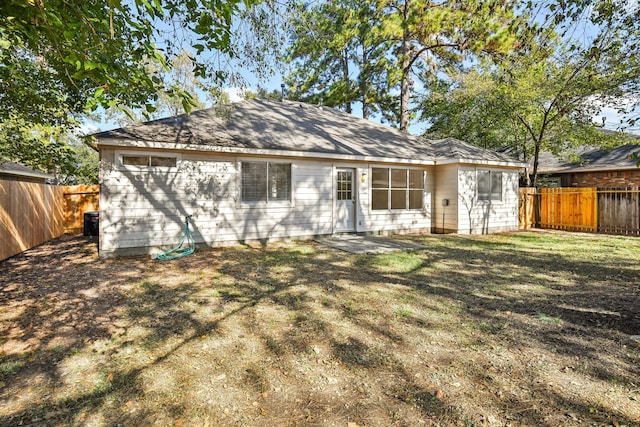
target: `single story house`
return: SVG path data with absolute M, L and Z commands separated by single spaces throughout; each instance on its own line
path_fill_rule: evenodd
M 633 157 L 634 152 L 640 154 L 640 144 L 625 144 L 609 150 L 591 146 L 582 146 L 561 156 L 556 156 L 548 152 L 541 153 L 539 157 L 539 182 L 541 187 L 580 187 L 617 188 L 640 187 L 640 169 L 637 164 L 637 160 Z
M 94 134 L 100 154 L 100 253 L 102 257 L 156 252 L 176 245 L 182 237 L 185 216 L 192 215 L 193 236 L 198 244 L 210 246 L 288 238 L 307 238 L 338 233 L 392 233 L 425 232 L 491 233 L 518 229 L 518 174 L 523 165 L 507 156 L 451 139 L 433 141 L 402 133 L 397 130 L 332 109 L 297 102 L 283 101 L 251 100 Z
M 39 183 L 43 184 L 54 179 L 54 175 L 41 172 L 19 164 L 10 162 L 0 164 L 0 179 L 5 180 Z

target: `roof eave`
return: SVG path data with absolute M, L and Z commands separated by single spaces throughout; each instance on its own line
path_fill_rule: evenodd
M 616 166 L 597 167 L 589 168 L 584 167 L 570 168 L 572 167 L 564 168 L 539 168 L 539 173 L 576 173 L 599 172 L 606 172 L 628 170 L 633 170 L 640 169 L 635 165 L 620 165 Z
M 52 179 L 56 176 L 49 174 L 43 173 L 35 171 L 31 172 L 25 171 L 21 171 L 5 169 L 0 168 L 0 174 L 5 175 L 19 176 L 31 178 L 45 179 Z
M 488 166 L 505 167 L 523 169 L 527 167 L 526 163 L 511 161 L 505 161 L 489 160 L 477 159 L 455 158 L 448 158 L 440 157 L 436 159 L 435 165 L 463 164 L 479 165 Z
M 173 143 L 152 142 L 140 140 L 98 139 L 97 148 L 116 148 L 139 149 L 182 151 L 200 152 L 235 155 L 256 156 L 265 156 L 295 158 L 335 160 L 342 160 L 364 162 L 399 163 L 404 164 L 427 165 L 434 165 L 437 163 L 432 159 L 413 159 L 345 154 L 304 151 L 246 148 L 222 146 L 200 145 Z

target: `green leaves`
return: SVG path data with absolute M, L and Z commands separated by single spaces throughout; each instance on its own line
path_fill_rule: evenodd
M 289 60 L 292 64 L 292 70 L 285 80 L 291 89 L 289 94 L 292 98 L 330 106 L 339 106 L 351 113 L 351 103 L 362 102 L 363 118 L 378 110 L 387 99 L 391 86 L 387 84 L 390 63 L 385 57 L 391 47 L 391 43 L 384 38 L 381 29 L 381 12 L 376 1 L 360 0 L 343 0 L 335 2 L 326 2 L 311 6 L 299 5 L 295 12 L 292 27 L 292 41 L 288 50 Z
M 381 111 L 386 118 L 406 132 L 412 112 L 410 108 L 415 74 L 431 75 L 450 72 L 473 56 L 479 58 L 489 55 L 504 55 L 515 46 L 518 19 L 511 4 L 500 0 L 480 2 L 470 0 L 458 1 L 429 2 L 425 0 L 341 0 L 298 6 L 292 26 L 292 42 L 288 53 L 294 68 L 286 79 L 295 97 L 306 101 L 335 106 L 339 105 L 349 112 L 351 102 L 362 102 L 365 118 L 372 111 Z
M 198 78 L 219 84 L 227 74 L 219 68 L 218 54 L 233 56 L 236 48 L 231 42 L 233 18 L 239 15 L 242 8 L 251 8 L 257 1 L 231 0 L 189 0 L 185 2 L 172 0 L 117 0 L 72 2 L 57 0 L 39 1 L 5 0 L 0 3 L 0 124 L 11 143 L 2 147 L 2 154 L 32 164 L 40 157 L 42 166 L 49 169 L 52 158 L 66 165 L 64 150 L 52 149 L 52 140 L 63 145 L 62 134 L 76 126 L 80 117 L 100 108 L 118 108 L 125 112 L 141 111 L 148 117 L 159 110 L 158 98 L 171 107 L 171 114 L 188 111 L 202 106 L 191 92 L 198 89 L 192 85 L 184 88 L 166 76 L 173 69 L 172 60 L 184 50 L 197 52 L 186 64 Z M 48 152 L 58 152 L 60 156 L 48 157 Z
M 492 148 L 502 148 L 506 146 L 523 161 L 531 163 L 531 184 L 536 186 L 538 157 L 541 151 L 561 154 L 571 147 L 582 145 L 597 145 L 609 147 L 626 142 L 623 134 L 605 134 L 594 124 L 593 119 L 603 107 L 628 103 L 637 94 L 640 69 L 636 59 L 628 54 L 629 43 L 638 43 L 638 28 L 627 28 L 625 23 L 616 19 L 609 21 L 606 28 L 592 28 L 593 35 L 589 43 L 556 34 L 555 30 L 570 28 L 565 9 L 548 8 L 560 14 L 562 20 L 553 19 L 557 24 L 542 31 L 531 32 L 529 26 L 521 31 L 521 48 L 504 57 L 496 57 L 483 68 L 461 72 L 453 76 L 451 83 L 438 82 L 422 103 L 422 119 L 433 123 L 428 133 L 433 136 L 451 135 L 481 146 Z M 574 22 L 580 29 L 585 22 Z
M 167 59 L 189 45 L 178 46 L 178 41 L 191 40 L 197 56 L 211 51 L 232 52 L 231 39 L 232 17 L 238 13 L 242 0 L 219 1 L 197 0 L 178 2 L 167 0 L 147 0 L 69 3 L 56 0 L 46 2 L 46 7 L 40 7 L 40 2 L 30 3 L 19 0 L 5 0 L 0 7 L 2 66 L 18 75 L 25 61 L 43 64 L 47 70 L 47 81 L 59 88 L 66 95 L 59 97 L 60 105 L 73 114 L 83 113 L 85 109 L 117 104 L 132 108 L 144 108 L 158 90 L 164 90 L 162 79 L 153 79 L 146 65 L 150 62 L 157 64 L 160 70 L 168 70 Z M 215 71 L 199 57 L 194 63 L 200 77 L 215 78 Z M 4 100 L 20 104 L 21 96 Z M 109 90 L 97 90 L 105 85 L 109 84 Z
M 44 124 L 36 124 L 26 121 L 15 115 L 11 115 L 0 123 L 0 160 L 6 161 L 17 162 L 29 167 L 46 172 L 61 170 L 67 173 L 72 173 L 74 166 L 74 151 L 65 141 L 66 134 L 65 129 L 59 126 L 52 126 Z

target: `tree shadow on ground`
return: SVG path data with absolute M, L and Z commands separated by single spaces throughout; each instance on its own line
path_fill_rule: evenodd
M 159 424 L 280 425 L 331 425 L 352 422 L 362 425 L 439 425 L 514 423 L 545 425 L 620 422 L 640 422 L 640 413 L 632 414 L 633 403 L 615 411 L 602 395 L 588 399 L 567 389 L 571 381 L 597 384 L 596 392 L 610 391 L 619 399 L 638 398 L 627 387 L 640 382 L 639 358 L 623 348 L 630 333 L 640 330 L 638 315 L 638 267 L 617 257 L 607 262 L 551 253 L 524 239 L 520 241 L 462 238 L 414 237 L 430 249 L 406 253 L 406 272 L 379 261 L 379 256 L 352 256 L 309 242 L 203 251 L 165 264 L 140 257 L 98 261 L 91 242 L 83 238 L 61 239 L 0 264 L 0 297 L 7 310 L 2 320 L 0 425 L 38 424 Z

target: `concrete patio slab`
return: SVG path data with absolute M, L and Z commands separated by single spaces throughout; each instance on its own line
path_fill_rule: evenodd
M 385 237 L 361 235 L 338 235 L 336 236 L 326 237 L 315 239 L 315 241 L 333 248 L 356 254 L 377 254 L 402 250 L 416 250 L 428 248 L 426 246 L 405 241 L 401 241 Z

